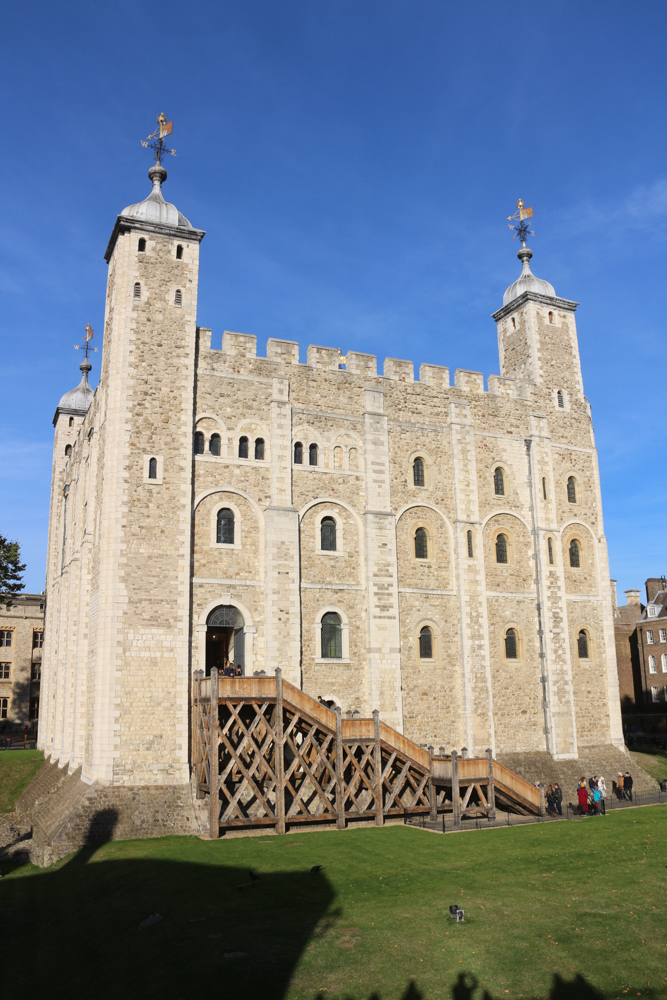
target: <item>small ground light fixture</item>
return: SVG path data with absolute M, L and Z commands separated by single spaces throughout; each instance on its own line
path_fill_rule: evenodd
M 464 922 L 464 909 L 459 908 L 458 904 L 454 904 L 449 906 L 449 912 L 450 918 L 455 920 L 458 922 Z

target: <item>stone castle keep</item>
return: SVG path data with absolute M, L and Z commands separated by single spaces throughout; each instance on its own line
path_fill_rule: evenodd
M 197 324 L 198 259 L 203 234 L 162 197 L 166 171 L 158 164 L 148 172 L 154 188 L 146 200 L 123 210 L 116 221 L 105 256 L 109 264 L 101 379 L 93 394 L 84 361 L 82 384 L 63 397 L 56 411 L 39 746 L 87 786 L 163 789 L 189 798 L 191 763 L 191 689 L 193 672 L 234 661 L 247 677 L 281 668 L 284 679 L 333 705 L 368 716 L 377 707 L 383 721 L 420 743 L 484 753 L 544 752 L 557 760 L 576 758 L 584 748 L 623 746 L 607 553 L 591 412 L 583 390 L 575 321 L 576 306 L 530 272 L 530 249 L 519 250 L 523 270 L 493 317 L 497 324 L 500 376 L 455 370 L 423 363 L 415 380 L 412 362 L 387 358 L 379 375 L 375 356 L 310 345 L 303 365 L 295 342 L 270 339 L 261 358 L 252 335 L 225 332 L 221 339 Z

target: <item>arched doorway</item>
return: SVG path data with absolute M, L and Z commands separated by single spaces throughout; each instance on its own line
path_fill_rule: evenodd
M 242 614 L 236 607 L 229 605 L 220 605 L 212 610 L 207 617 L 206 648 L 206 675 L 209 676 L 213 667 L 222 674 L 229 660 L 233 662 L 235 670 L 240 666 L 242 674 L 245 674 L 245 647 L 244 620 Z

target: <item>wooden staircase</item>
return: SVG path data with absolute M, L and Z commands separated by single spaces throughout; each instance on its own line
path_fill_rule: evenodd
M 383 723 L 376 710 L 371 719 L 343 719 L 340 709 L 334 711 L 283 680 L 279 668 L 273 677 L 221 678 L 214 669 L 209 677 L 195 673 L 193 697 L 193 758 L 197 798 L 209 798 L 210 835 L 216 839 L 224 829 L 270 827 L 283 834 L 289 826 L 311 823 L 331 824 L 343 829 L 349 821 L 370 820 L 381 826 L 387 818 L 428 813 L 433 821 L 442 812 L 451 812 L 456 826 L 464 816 L 481 815 L 494 819 L 496 802 L 522 814 L 545 812 L 540 790 L 492 760 L 490 751 L 482 759 L 435 755 Z

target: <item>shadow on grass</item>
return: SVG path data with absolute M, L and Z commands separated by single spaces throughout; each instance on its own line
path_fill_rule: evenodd
M 551 990 L 543 1000 L 604 1000 L 604 994 L 589 984 L 583 976 L 578 974 L 569 983 L 556 974 L 553 979 Z M 442 993 L 437 995 L 443 998 L 451 996 L 451 1000 L 493 1000 L 492 994 L 485 990 L 480 993 L 478 980 L 473 976 L 461 972 L 451 988 L 451 993 Z M 411 981 L 400 1000 L 427 1000 L 426 995 L 422 993 L 414 981 Z M 382 993 L 374 992 L 367 1000 L 382 1000 Z M 353 996 L 348 996 L 345 1000 L 353 1000 Z M 321 993 L 315 997 L 322 997 Z

